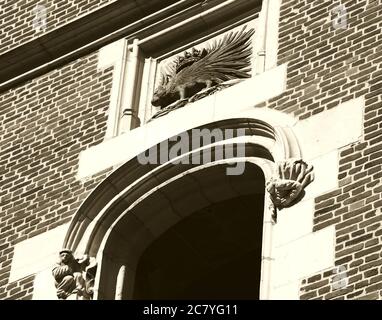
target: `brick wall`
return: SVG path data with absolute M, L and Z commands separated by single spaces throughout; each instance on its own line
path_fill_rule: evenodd
M 344 1 L 348 14 L 348 28 L 334 30 L 331 11 L 338 2 L 330 0 L 282 0 L 279 40 L 279 64 L 288 63 L 287 89 L 284 94 L 266 103 L 268 107 L 283 111 L 304 119 L 354 98 L 365 96 L 364 135 L 359 142 L 340 150 L 338 189 L 315 198 L 314 232 L 334 224 L 336 231 L 336 265 L 347 276 L 348 282 L 345 287 L 335 288 L 332 283 L 338 269 L 327 270 L 302 280 L 300 299 L 380 299 L 382 291 L 382 210 L 382 142 L 380 136 L 382 132 L 382 49 L 382 3 L 376 0 Z M 0 203 L 0 299 L 30 298 L 33 275 L 8 284 L 14 244 L 69 221 L 81 202 L 105 176 L 105 171 L 87 182 L 75 180 L 79 151 L 103 141 L 111 83 L 112 69 L 96 72 L 97 54 L 92 54 L 32 81 L 0 95 L 0 121 L 2 128 L 0 164 L 1 176 Z M 15 19 L 31 19 L 30 15 L 4 13 L 4 0 L 0 22 L 16 27 L 6 28 L 0 37 L 2 52 L 35 35 L 26 30 L 21 40 Z M 56 23 L 63 24 L 72 19 L 68 9 L 55 5 L 66 1 L 56 1 L 49 4 L 51 14 L 67 16 Z M 94 8 L 85 6 L 88 1 L 76 1 L 78 11 L 85 12 Z M 7 1 L 6 6 L 13 6 L 17 1 Z M 97 1 L 97 6 L 107 1 Z
M 382 295 L 382 143 L 382 19 L 382 2 L 375 0 L 344 0 L 340 1 L 324 0 L 309 1 L 283 0 L 281 12 L 279 40 L 279 63 L 288 63 L 287 91 L 282 95 L 268 102 L 268 107 L 294 114 L 302 120 L 351 99 L 363 96 L 366 102 L 364 114 L 364 135 L 360 141 L 339 151 L 339 162 L 338 189 L 330 192 L 315 199 L 314 232 L 333 224 L 336 231 L 335 268 L 304 280 L 301 285 L 300 299 L 381 299 Z M 341 3 L 347 8 L 347 28 L 334 30 L 331 10 Z M 338 288 L 332 284 L 342 277 L 347 277 L 348 281 L 344 287 Z
M 112 68 L 97 72 L 98 55 L 95 53 L 80 59 L 0 95 L 1 150 L 0 161 L 0 178 L 1 182 L 0 197 L 0 299 L 30 298 L 32 278 L 21 279 L 15 283 L 8 283 L 13 254 L 13 246 L 19 242 L 68 222 L 83 200 L 105 176 L 105 171 L 86 181 L 79 181 L 75 179 L 80 151 L 103 141 L 105 131 L 112 79 Z
M 0 54 L 10 50 L 43 34 L 66 24 L 77 19 L 79 15 L 84 15 L 93 11 L 103 6 L 116 1 L 117 0 L 48 0 L 2 0 L 0 3 L 0 23 L 1 27 L 0 40 Z M 32 26 L 36 16 L 35 9 L 37 5 L 44 5 L 46 8 L 47 18 L 46 29 L 37 33 Z

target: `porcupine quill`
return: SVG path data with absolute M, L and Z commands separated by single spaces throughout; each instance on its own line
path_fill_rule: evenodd
M 245 27 L 240 31 L 228 33 L 221 39 L 212 43 L 210 47 L 199 50 L 193 48 L 191 52 L 185 52 L 184 56 L 178 57 L 173 63 L 171 67 L 167 69 L 167 73 L 162 73 L 160 82 L 155 91 L 151 102 L 153 106 L 161 107 L 161 109 L 179 100 L 190 98 L 203 89 L 207 89 L 229 80 L 248 78 L 250 77 L 252 47 L 250 40 L 255 31 L 252 29 L 245 31 Z

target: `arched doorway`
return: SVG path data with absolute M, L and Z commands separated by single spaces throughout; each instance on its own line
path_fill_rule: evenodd
M 227 258 L 226 263 L 216 260 L 209 264 L 215 264 L 216 278 L 222 280 L 222 274 L 236 267 L 248 280 L 249 274 L 244 272 L 246 266 L 252 264 L 254 271 L 250 276 L 252 284 L 245 289 L 242 285 L 237 295 L 226 297 L 232 299 L 247 291 L 243 298 L 259 297 L 264 300 L 268 297 L 272 259 L 271 250 L 273 214 L 268 197 L 264 198 L 265 182 L 274 174 L 274 160 L 298 155 L 299 149 L 288 129 L 274 128 L 263 121 L 247 118 L 239 118 L 210 123 L 200 127 L 211 130 L 215 128 L 245 129 L 244 136 L 240 134 L 239 140 L 225 139 L 221 142 L 229 152 L 225 153 L 223 159 L 214 157 L 215 141 L 204 144 L 203 149 L 212 154 L 204 164 L 175 165 L 170 161 L 162 164 L 141 166 L 136 157 L 131 159 L 117 169 L 100 184 L 85 201 L 74 217 L 63 246 L 70 248 L 78 254 L 85 253 L 97 259 L 98 267 L 95 282 L 95 299 L 129 299 L 149 296 L 151 291 L 145 290 L 141 280 L 147 278 L 147 267 L 154 254 L 163 252 L 160 245 L 169 230 L 189 229 L 195 232 L 196 228 L 190 227 L 196 216 L 208 216 L 202 214 L 203 210 L 224 212 L 222 208 L 227 209 L 225 214 L 209 221 L 207 225 L 218 225 L 224 217 L 245 217 L 259 220 L 248 221 L 247 225 L 252 225 L 252 240 L 261 247 L 261 268 L 255 264 L 259 261 L 255 257 L 251 262 L 243 255 L 245 251 L 253 257 L 259 256 L 260 249 L 253 244 L 244 246 L 241 256 L 230 255 L 228 249 L 221 254 Z M 183 285 L 183 296 L 187 297 L 201 288 L 196 279 Z M 215 249 L 224 248 L 224 243 L 231 242 L 240 231 L 214 239 Z M 245 162 L 245 172 L 238 176 L 227 176 L 226 171 L 227 166 L 235 166 Z M 238 208 L 243 203 L 249 203 L 241 215 L 228 215 L 228 208 Z M 191 157 L 201 153 L 202 149 L 193 149 L 184 156 Z M 234 150 L 240 145 L 245 148 L 245 156 L 241 156 Z M 210 273 L 206 268 L 197 274 L 201 280 Z M 166 288 L 168 294 L 180 296 L 179 291 Z M 211 279 L 209 286 L 210 293 L 217 288 Z M 231 277 L 233 283 L 240 282 L 238 278 Z M 168 278 L 167 284 L 176 281 Z M 261 195 L 261 201 L 254 195 Z M 232 283 L 231 290 L 235 289 Z M 234 222 L 228 220 L 227 224 Z M 258 279 L 260 273 L 260 286 Z M 252 203 L 248 202 L 251 197 Z
M 179 188 L 183 188 L 193 193 L 200 192 L 210 199 L 210 204 L 201 208 L 194 202 L 195 211 L 181 220 L 155 239 L 147 248 L 139 259 L 135 275 L 135 283 L 132 292 L 128 295 L 135 299 L 258 299 L 261 273 L 261 260 L 264 196 L 264 177 L 262 172 L 255 164 L 247 163 L 244 174 L 239 176 L 226 176 L 222 166 L 212 167 L 201 171 L 193 177 L 196 181 L 203 179 L 212 181 L 199 190 L 194 190 L 186 185 L 187 181 L 178 181 Z M 213 195 L 225 191 L 225 195 Z M 173 193 L 172 197 L 174 201 L 178 197 Z

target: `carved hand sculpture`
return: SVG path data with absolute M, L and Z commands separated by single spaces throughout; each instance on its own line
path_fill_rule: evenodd
M 302 159 L 290 159 L 278 164 L 276 176 L 270 179 L 267 184 L 267 190 L 269 193 L 272 201 L 276 208 L 280 209 L 288 207 L 294 204 L 297 200 L 303 196 L 304 188 L 313 181 L 314 177 L 313 172 L 313 167 L 307 165 Z

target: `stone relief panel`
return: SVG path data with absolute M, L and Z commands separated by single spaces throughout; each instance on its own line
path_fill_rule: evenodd
M 251 78 L 252 62 L 252 39 L 255 33 L 255 29 L 251 26 L 246 25 L 239 29 L 235 29 L 201 44 L 193 47 L 178 55 L 168 58 L 160 63 L 155 89 L 151 102 L 152 105 L 161 109 L 151 118 L 154 119 L 164 115 L 175 109 L 179 108 L 203 98 L 225 88 L 229 87 L 247 78 Z

